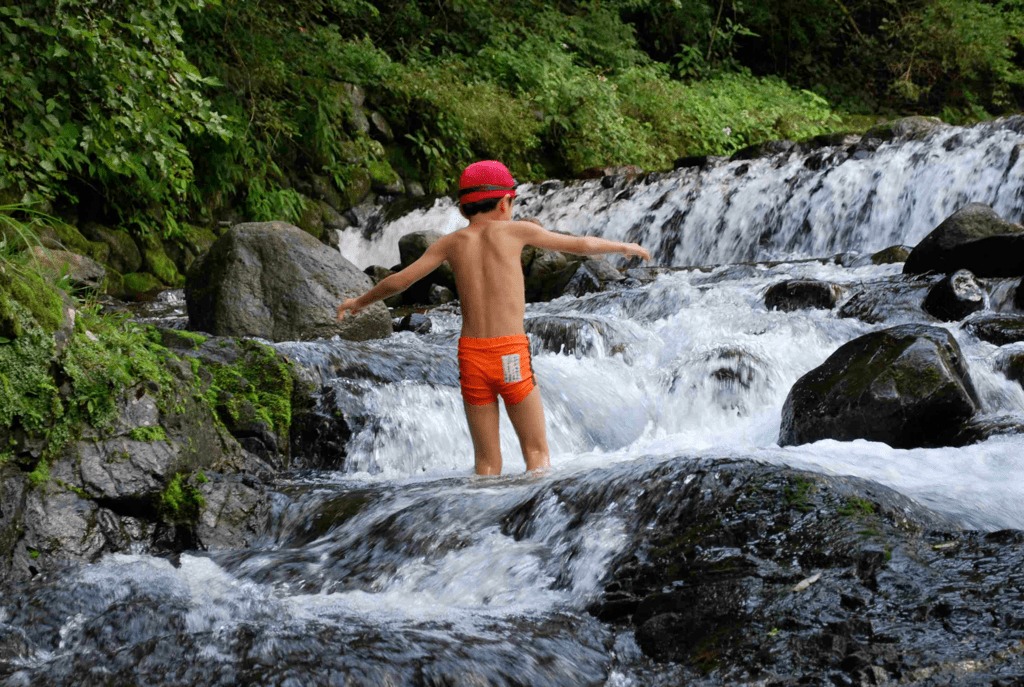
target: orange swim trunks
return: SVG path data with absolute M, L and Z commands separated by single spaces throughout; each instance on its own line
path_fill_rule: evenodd
M 459 339 L 458 354 L 461 389 L 465 402 L 471 405 L 487 405 L 496 402 L 499 394 L 507 405 L 514 405 L 525 399 L 535 386 L 529 348 L 529 340 L 525 334 L 488 338 L 475 338 L 463 337 Z

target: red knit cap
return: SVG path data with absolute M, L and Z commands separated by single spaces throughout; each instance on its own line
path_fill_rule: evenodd
M 459 181 L 459 201 L 460 205 L 472 203 L 491 198 L 500 198 L 506 195 L 516 198 L 516 182 L 505 165 L 495 160 L 486 160 L 470 164 L 463 172 Z

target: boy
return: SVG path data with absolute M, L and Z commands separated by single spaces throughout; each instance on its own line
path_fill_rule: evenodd
M 468 165 L 459 180 L 460 211 L 471 224 L 438 240 L 417 260 L 399 272 L 388 276 L 360 297 L 346 300 L 338 306 L 338 320 L 350 312 L 354 315 L 372 303 L 401 292 L 447 261 L 454 273 L 463 319 L 458 351 L 461 389 L 475 456 L 475 470 L 478 475 L 500 475 L 502 465 L 497 397 L 501 396 L 519 439 L 527 471 L 540 471 L 550 467 L 542 401 L 532 373 L 528 341 L 524 328 L 525 298 L 520 255 L 525 245 L 582 255 L 618 253 L 650 260 L 650 254 L 637 244 L 629 244 L 593 237 L 568 236 L 551 232 L 532 222 L 512 220 L 512 201 L 516 196 L 516 183 L 508 169 L 498 161 L 488 160 Z

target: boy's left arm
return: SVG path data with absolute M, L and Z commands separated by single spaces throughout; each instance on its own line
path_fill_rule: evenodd
M 382 300 L 404 291 L 438 267 L 447 257 L 444 245 L 446 241 L 442 239 L 429 246 L 421 257 L 404 269 L 385 278 L 365 293 L 358 297 L 345 300 L 337 307 L 337 318 L 340 322 L 348 312 L 355 315 L 378 300 Z

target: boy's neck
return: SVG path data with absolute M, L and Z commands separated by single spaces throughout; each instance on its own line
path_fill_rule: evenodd
M 502 212 L 498 207 L 490 211 L 476 214 L 469 219 L 471 225 L 484 222 L 497 221 L 507 221 L 511 220 L 511 212 Z

